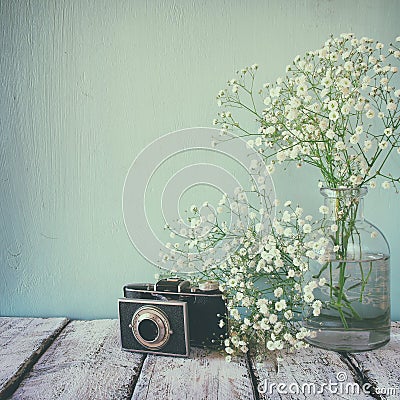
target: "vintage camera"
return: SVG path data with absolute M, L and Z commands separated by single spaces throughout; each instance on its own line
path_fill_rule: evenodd
M 218 284 L 214 282 L 205 282 L 196 287 L 191 286 L 189 281 L 176 278 L 167 278 L 159 281 L 155 284 L 129 284 L 124 287 L 124 298 L 119 299 L 119 315 L 122 350 L 180 356 L 188 356 L 191 346 L 216 346 L 227 336 L 227 326 L 220 323 L 221 319 L 226 320 L 226 305 L 218 288 Z

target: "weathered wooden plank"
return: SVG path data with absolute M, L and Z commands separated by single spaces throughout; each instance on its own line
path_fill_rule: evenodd
M 33 365 L 67 323 L 69 321 L 64 318 L 51 318 L 47 319 L 39 318 L 22 318 L 0 317 L 0 398 L 4 398 L 14 390 L 23 376 Z
M 245 358 L 237 362 L 227 363 L 222 355 L 218 353 L 196 348 L 191 350 L 190 358 L 179 358 L 149 355 L 144 362 L 141 373 L 133 394 L 132 400 L 169 400 L 182 399 L 195 400 L 206 399 L 215 400 L 254 399 L 252 384 Z
M 392 323 L 391 341 L 383 347 L 374 351 L 348 355 L 351 361 L 366 377 L 373 386 L 370 391 L 376 395 L 375 398 L 400 399 L 400 322 Z
M 284 350 L 279 356 L 279 363 L 277 359 L 277 355 L 270 352 L 266 353 L 264 363 L 258 363 L 254 358 L 250 356 L 250 364 L 254 373 L 256 390 L 260 399 L 291 399 L 295 400 L 306 399 L 349 399 L 372 399 L 369 395 L 363 394 L 362 385 L 354 381 L 354 371 L 344 363 L 340 354 L 316 348 L 311 347 L 291 353 Z
M 96 321 L 73 321 L 67 326 L 37 363 L 13 395 L 12 399 L 27 400 L 32 399 L 51 400 L 58 399 L 91 400 L 130 399 L 144 356 L 137 354 L 125 352 L 120 349 L 118 320 L 98 320 Z

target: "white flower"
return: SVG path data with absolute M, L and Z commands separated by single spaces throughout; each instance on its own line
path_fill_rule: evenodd
M 306 303 L 311 303 L 314 299 L 314 294 L 313 296 L 312 292 L 306 292 L 305 294 L 304 292 L 303 298 Z
M 328 110 L 332 111 L 337 110 L 338 106 L 338 104 L 336 100 L 332 100 L 328 102 L 327 106 Z
M 348 104 L 344 104 L 341 108 L 341 113 L 344 115 L 348 115 L 350 113 L 351 109 L 349 105 Z
M 329 114 L 329 116 L 328 116 L 331 121 L 336 121 L 339 117 L 339 112 L 338 114 L 337 110 L 332 110 Z
M 282 88 L 280 86 L 276 86 L 276 87 L 271 89 L 270 92 L 270 96 L 274 98 L 274 97 L 278 97 L 280 93 Z
M 349 179 L 350 182 L 354 185 L 356 185 L 357 181 L 357 176 L 353 175 L 351 175 Z
M 312 230 L 312 228 L 310 224 L 304 224 L 303 227 L 303 232 L 306 233 L 306 234 L 311 232 Z
M 367 114 L 365 114 L 368 119 L 370 119 L 374 118 L 375 114 L 375 112 L 371 109 L 370 109 L 365 113 Z
M 344 68 L 347 71 L 352 71 L 353 69 L 353 63 L 351 61 L 347 61 L 346 63 L 345 61 Z
M 338 230 L 338 226 L 337 224 L 333 224 L 330 226 L 330 230 L 333 232 L 337 232 Z
M 364 102 L 362 101 L 358 101 L 358 102 L 354 107 L 354 108 L 357 112 L 361 112 L 363 110 L 364 106 Z
M 306 256 L 312 259 L 314 259 L 316 255 L 315 256 L 315 252 L 313 250 L 309 250 L 306 252 Z
M 313 315 L 315 316 L 319 316 L 321 311 L 320 312 L 320 308 L 314 308 L 313 311 Z
M 275 344 L 274 342 L 270 340 L 270 341 L 267 342 L 267 349 L 271 351 L 274 351 L 275 349 Z
M 355 130 L 355 132 L 357 135 L 361 135 L 363 132 L 363 126 L 358 125 Z
M 326 133 L 327 138 L 329 139 L 333 139 L 335 135 L 334 131 L 331 129 L 329 129 Z
M 387 110 L 391 111 L 395 111 L 397 107 L 397 104 L 393 101 L 389 101 L 389 103 L 387 103 L 387 107 L 386 105 Z
M 279 162 L 280 163 L 281 163 L 286 160 L 287 155 L 286 150 L 282 150 L 277 153 L 276 157 Z
M 392 128 L 387 128 L 384 130 L 384 134 L 389 137 L 390 136 L 391 136 L 393 132 Z
M 323 205 L 319 207 L 319 212 L 324 215 L 327 215 L 329 211 L 329 208 L 327 206 Z
M 261 223 L 257 223 L 255 226 L 255 231 L 258 233 L 264 229 L 264 225 Z
M 279 287 L 275 289 L 274 292 L 274 296 L 279 298 L 280 297 L 283 295 L 283 289 L 280 287 Z
M 293 278 L 295 275 L 295 271 L 293 269 L 289 269 L 287 276 L 289 278 Z
M 282 215 L 282 221 L 285 222 L 290 222 L 291 218 L 291 216 L 289 212 L 290 211 L 285 210 L 283 214 Z
M 349 79 L 345 77 L 343 78 L 341 78 L 338 82 L 338 87 L 345 88 L 347 88 L 351 86 L 351 83 Z
M 382 184 L 382 188 L 385 189 L 385 190 L 390 188 L 390 183 L 388 181 L 384 181 Z
M 370 77 L 366 75 L 362 80 L 362 88 L 364 89 L 370 84 L 371 80 L 371 78 Z
M 364 143 L 365 150 L 366 148 L 367 150 L 371 148 L 372 146 L 372 141 L 370 140 L 366 140 Z
M 270 97 L 266 97 L 264 100 L 264 104 L 267 106 L 269 106 L 271 103 L 271 99 Z
M 321 130 L 324 131 L 328 128 L 328 121 L 327 123 L 326 119 L 322 119 L 319 123 L 319 125 L 318 125 Z M 313 111 L 318 112 L 320 107 L 317 107 L 318 103 L 314 103 L 317 104 L 314 107 Z
M 293 317 L 293 312 L 290 310 L 288 310 L 284 312 L 284 316 L 287 320 L 291 320 Z
M 261 137 L 257 137 L 254 142 L 256 146 L 260 147 L 262 144 L 262 139 Z
M 284 299 L 280 300 L 281 301 L 275 303 L 275 310 L 280 311 L 281 311 L 287 307 L 286 301 Z
M 375 189 L 376 187 L 377 186 L 375 181 L 370 181 L 369 185 L 371 189 Z
M 356 144 L 359 142 L 359 135 L 355 134 L 351 136 L 349 141 L 351 142 L 349 143 Z
M 386 140 L 382 140 L 384 141 L 381 141 L 378 145 L 381 150 L 382 148 L 382 150 L 387 148 L 388 146 L 388 142 Z
M 278 320 L 278 318 L 276 314 L 271 314 L 269 317 L 269 321 L 271 324 L 275 324 Z
M 320 279 L 318 283 L 319 286 L 324 286 L 326 283 L 326 278 L 320 278 Z
M 335 145 L 335 147 L 338 151 L 342 151 L 342 150 L 346 149 L 346 146 L 343 141 L 339 140 Z

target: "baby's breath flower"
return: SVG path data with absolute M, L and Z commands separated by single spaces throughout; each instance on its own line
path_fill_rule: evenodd
M 303 232 L 306 233 L 310 233 L 312 229 L 311 225 L 309 224 L 304 224 L 303 227 Z
M 378 145 L 379 148 L 383 150 L 384 148 L 385 150 L 388 146 L 388 142 L 386 140 L 382 140 Z
M 398 72 L 398 60 L 400 52 L 389 45 L 387 52 L 383 43 L 366 38 L 359 38 L 345 34 L 339 38 L 331 37 L 320 49 L 307 52 L 304 57 L 299 56 L 295 57 L 293 66 L 288 67 L 286 76 L 278 79 L 272 84 L 266 84 L 265 108 L 258 119 L 262 122 L 259 132 L 265 146 L 262 155 L 271 161 L 275 157 L 276 163 L 272 162 L 269 167 L 272 173 L 277 165 L 295 161 L 296 167 L 307 163 L 318 167 L 331 186 L 362 185 L 370 177 L 373 164 L 379 165 L 381 170 L 387 159 L 371 150 L 385 146 L 381 136 L 371 129 L 369 120 L 376 119 L 376 124 L 383 124 L 383 137 L 395 137 L 385 148 L 396 146 L 399 137 L 400 113 L 398 105 L 400 90 L 392 86 L 391 75 Z M 254 79 L 247 87 L 251 93 Z M 231 106 L 241 106 L 236 99 Z M 246 88 L 246 82 L 239 83 Z M 358 160 L 364 160 L 363 166 Z M 253 109 L 253 104 L 246 109 Z M 360 145 L 361 141 L 366 145 Z
M 338 226 L 337 224 L 333 224 L 330 226 L 330 230 L 333 232 L 337 232 L 338 230 Z
M 303 297 L 305 302 L 307 303 L 311 303 L 314 299 L 314 296 L 312 292 L 305 292 Z
M 390 187 L 390 182 L 386 181 L 385 180 L 382 184 L 382 188 L 385 189 L 389 189 Z

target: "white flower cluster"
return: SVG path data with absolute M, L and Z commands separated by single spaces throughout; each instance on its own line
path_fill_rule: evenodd
M 224 239 L 228 242 L 223 246 L 224 257 L 217 252 L 207 253 L 207 257 L 204 261 L 208 267 L 199 272 L 201 277 L 218 281 L 227 303 L 229 326 L 229 336 L 224 342 L 228 362 L 233 355 L 247 352 L 251 344 L 260 351 L 279 350 L 283 348 L 297 349 L 307 346 L 304 340 L 311 333 L 300 326 L 298 321 L 301 314 L 303 302 L 309 292 L 310 283 L 303 289 L 303 274 L 308 271 L 308 264 L 310 259 L 318 260 L 325 252 L 326 240 L 319 237 L 320 233 L 314 228 L 317 224 L 309 214 L 305 216 L 302 207 L 293 207 L 291 202 L 287 201 L 282 209 L 274 214 L 276 201 L 272 204 L 265 203 L 264 207 L 247 214 L 248 220 L 245 224 L 240 213 L 249 206 L 241 190 L 237 190 L 233 198 L 224 195 L 219 204 L 228 213 L 237 212 L 239 222 L 230 228 L 225 224 L 219 222 L 222 211 L 216 213 L 207 233 L 191 239 L 196 241 L 196 245 L 178 249 L 174 247 L 169 257 L 187 257 L 201 256 L 204 249 L 208 249 Z M 194 213 L 190 220 L 199 219 L 199 208 L 191 208 Z M 316 301 L 313 305 L 316 311 L 321 308 Z M 224 325 L 225 321 L 221 319 L 220 326 Z
M 333 188 L 342 185 L 360 186 L 370 182 L 372 188 L 376 186 L 374 178 L 381 175 L 385 180 L 381 186 L 386 189 L 399 183 L 400 179 L 384 172 L 383 168 L 391 153 L 400 153 L 400 111 L 399 104 L 400 90 L 394 87 L 397 78 L 400 52 L 397 44 L 386 45 L 365 37 L 358 39 L 352 34 L 343 34 L 337 38 L 332 37 L 318 50 L 309 52 L 303 57 L 297 56 L 291 65 L 287 65 L 285 78 L 277 78 L 276 83 L 266 83 L 260 91 L 264 106 L 259 112 L 254 95 L 253 88 L 256 69 L 252 67 L 242 70 L 237 78 L 228 82 L 228 88 L 217 94 L 219 105 L 234 109 L 241 108 L 252 113 L 260 125 L 258 133 L 253 134 L 240 125 L 228 111 L 223 111 L 213 123 L 222 125 L 223 129 L 235 128 L 250 136 L 249 145 L 258 149 L 269 161 L 269 171 L 273 172 L 277 163 L 296 162 L 298 166 L 306 163 L 319 168 L 326 183 Z M 236 87 L 232 93 L 231 87 Z

